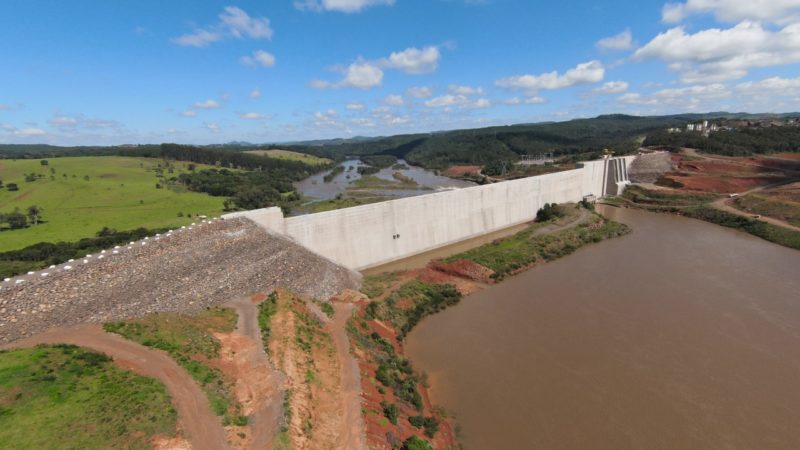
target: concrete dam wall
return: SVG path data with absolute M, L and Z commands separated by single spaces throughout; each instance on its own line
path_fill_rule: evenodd
M 284 218 L 278 207 L 232 214 L 224 217 L 247 217 L 268 230 L 288 236 L 307 248 L 344 266 L 358 270 L 369 268 L 533 220 L 538 210 L 546 203 L 578 202 L 588 195 L 598 196 L 617 195 L 627 179 L 627 168 L 635 157 L 624 157 L 583 163 L 578 169 L 545 175 L 401 199 L 302 216 Z

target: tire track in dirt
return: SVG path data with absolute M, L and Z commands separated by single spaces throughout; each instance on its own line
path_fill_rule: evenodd
M 346 326 L 354 310 L 354 305 L 350 303 L 333 302 L 335 316 L 329 327 L 340 362 L 340 374 L 342 394 L 342 408 L 343 426 L 338 442 L 338 448 L 345 449 L 366 449 L 365 430 L 361 410 L 361 383 L 358 363 L 351 353 L 349 339 L 347 335 Z
M 88 348 L 109 355 L 118 366 L 161 381 L 165 386 L 177 411 L 180 427 L 185 433 L 194 450 L 217 450 L 229 448 L 224 431 L 218 418 L 212 411 L 206 396 L 188 373 L 164 352 L 148 348 L 113 334 L 104 332 L 99 325 L 82 325 L 76 327 L 51 331 L 1 347 L 6 349 L 30 347 L 40 344 L 72 344 Z
M 254 302 L 258 297 L 251 298 L 239 298 L 230 302 L 226 306 L 235 309 L 238 315 L 237 327 L 233 335 L 237 335 L 232 340 L 218 335 L 224 347 L 231 342 L 238 342 L 235 349 L 234 358 L 238 371 L 234 395 L 244 405 L 250 419 L 248 424 L 250 437 L 247 447 L 254 449 L 272 448 L 283 412 L 283 376 L 270 363 L 262 344 L 262 339 L 258 321 L 258 310 Z

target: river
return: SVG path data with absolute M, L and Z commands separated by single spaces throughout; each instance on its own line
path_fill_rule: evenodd
M 800 253 L 736 231 L 685 218 L 602 206 L 604 214 L 633 227 L 632 235 L 588 246 L 569 256 L 533 269 L 464 299 L 460 304 L 425 320 L 409 335 L 405 349 L 417 368 L 428 372 L 433 402 L 455 413 L 466 449 L 800 449 Z
M 418 184 L 418 189 L 382 189 L 370 190 L 370 194 L 392 197 L 404 197 L 428 194 L 438 190 L 453 189 L 475 186 L 475 184 L 467 181 L 454 179 L 438 175 L 422 168 L 410 165 L 403 160 L 398 160 L 398 164 L 406 165 L 406 169 L 396 170 L 390 167 L 377 172 L 374 176 L 392 183 L 397 183 L 392 174 L 396 171 L 413 180 Z M 356 169 L 364 164 L 358 159 L 344 161 L 340 165 L 345 169 L 330 182 L 325 183 L 324 178 L 330 171 L 319 173 L 294 184 L 299 193 L 315 200 L 329 200 L 334 198 L 338 195 L 346 193 L 348 189 L 352 187 L 355 181 L 361 178 Z

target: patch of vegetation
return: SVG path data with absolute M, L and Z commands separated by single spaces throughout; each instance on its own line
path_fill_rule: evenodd
M 424 428 L 424 434 L 430 438 L 433 438 L 438 431 L 439 427 L 439 420 L 435 417 L 414 416 L 410 416 L 408 419 L 409 423 L 416 428 Z
M 382 400 L 381 405 L 383 412 L 384 416 L 388 419 L 390 423 L 396 425 L 399 413 L 399 409 L 398 409 L 396 404 L 387 402 Z
M 795 231 L 773 225 L 768 223 L 719 210 L 709 207 L 700 206 L 682 210 L 687 216 L 723 226 L 740 230 L 774 243 L 795 249 L 800 250 L 800 232 Z
M 385 273 L 364 277 L 362 284 L 361 292 L 368 296 L 369 298 L 374 299 L 383 294 L 398 278 L 398 272 L 389 272 Z
M 324 314 L 329 318 L 334 318 L 335 314 L 335 310 L 332 305 L 328 302 L 320 302 L 320 307 Z
M 514 235 L 445 259 L 448 263 L 460 260 L 469 260 L 489 268 L 494 271 L 493 278 L 499 281 L 519 270 L 523 269 L 539 262 L 551 261 L 571 253 L 584 245 L 623 235 L 630 232 L 630 228 L 623 224 L 607 220 L 601 216 L 593 213 L 587 221 L 574 227 L 550 234 L 538 234 L 537 230 L 545 225 L 538 223 Z
M 434 447 L 428 442 L 416 436 L 412 436 L 404 441 L 402 446 L 402 450 L 434 450 Z
M 326 183 L 330 183 L 331 182 L 339 175 L 344 172 L 345 169 L 344 166 L 339 165 L 339 166 L 334 167 L 330 172 L 323 177 L 323 181 Z
M 373 196 L 355 197 L 350 196 L 346 197 L 338 197 L 334 199 L 314 202 L 294 209 L 310 213 L 315 213 L 347 208 L 391 200 L 393 197 L 379 196 Z
M 258 323 L 260 328 L 263 346 L 264 350 L 269 354 L 269 343 L 271 336 L 271 323 L 272 317 L 276 314 L 278 309 L 277 304 L 278 297 L 276 292 L 272 291 L 263 302 L 258 305 Z
M 388 155 L 369 155 L 367 156 L 361 156 L 360 159 L 364 164 L 380 169 L 391 167 L 392 165 L 396 164 L 397 160 L 396 156 Z
M 676 151 L 682 148 L 693 148 L 709 153 L 733 156 L 741 156 L 753 154 L 796 152 L 800 151 L 800 128 L 788 126 L 780 127 L 766 127 L 762 128 L 752 127 L 743 128 L 722 132 L 715 132 L 705 136 L 699 132 L 670 133 L 665 130 L 660 130 L 649 135 L 643 145 L 668 147 Z
M 750 194 L 743 197 L 737 198 L 735 202 L 736 207 L 740 209 L 748 212 L 778 219 L 799 227 L 800 227 L 800 204 L 792 202 L 771 198 L 767 196 L 758 194 Z
M 313 155 L 286 150 L 273 149 L 271 150 L 257 150 L 245 151 L 245 153 L 271 157 L 279 159 L 284 159 L 292 161 L 299 161 L 311 165 L 323 165 L 330 164 L 332 161 L 326 158 L 321 158 Z
M 718 197 L 714 194 L 696 193 L 687 193 L 664 190 L 647 189 L 636 185 L 632 185 L 627 187 L 623 193 L 622 197 L 634 203 L 655 206 L 697 206 L 712 202 Z
M 82 257 L 116 245 L 123 244 L 167 231 L 167 229 L 148 230 L 144 228 L 128 231 L 117 231 L 106 227 L 99 231 L 95 237 L 82 239 L 76 242 L 62 242 L 54 243 L 44 242 L 32 245 L 19 250 L 8 251 L 0 253 L 0 277 L 10 277 L 25 273 L 30 270 L 38 270 L 49 266 L 63 263 L 71 259 L 77 259 Z
M 230 423 L 239 413 L 239 406 L 232 398 L 228 389 L 228 383 L 220 370 L 209 365 L 208 361 L 219 356 L 220 342 L 212 336 L 214 332 L 227 333 L 232 332 L 235 328 L 237 317 L 234 310 L 220 308 L 212 308 L 192 317 L 169 313 L 151 315 L 143 318 L 105 324 L 104 329 L 146 346 L 165 351 L 197 381 L 207 396 L 214 412 L 224 417 L 224 423 Z
M 177 414 L 163 385 L 155 380 L 126 371 L 116 366 L 107 356 L 70 345 L 58 345 L 16 350 L 0 353 L 0 448 L 72 448 L 89 449 L 112 448 L 148 449 L 153 435 L 176 435 Z

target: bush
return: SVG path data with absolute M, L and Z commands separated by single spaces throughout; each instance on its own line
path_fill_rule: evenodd
M 403 442 L 402 450 L 434 450 L 434 447 L 428 442 L 416 436 L 412 436 Z
M 399 413 L 397 406 L 393 403 L 389 403 L 385 401 L 381 401 L 381 406 L 383 410 L 384 415 L 391 423 L 396 425 Z

